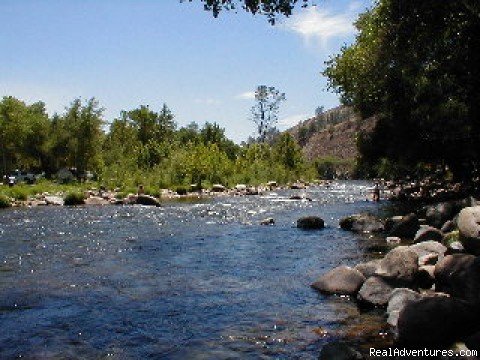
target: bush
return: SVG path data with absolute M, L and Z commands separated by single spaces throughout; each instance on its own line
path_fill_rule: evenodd
M 64 205 L 68 206 L 72 206 L 85 204 L 84 196 L 83 193 L 77 192 L 68 192 L 64 199 Z
M 11 206 L 11 204 L 10 200 L 6 195 L 2 194 L 0 194 L 0 208 L 7 208 Z
M 176 189 L 177 194 L 180 195 L 186 195 L 188 191 L 187 187 L 183 186 L 178 186 Z
M 26 201 L 28 198 L 28 193 L 25 189 L 17 188 L 19 187 L 15 187 L 11 189 L 10 194 L 13 199 L 20 201 Z

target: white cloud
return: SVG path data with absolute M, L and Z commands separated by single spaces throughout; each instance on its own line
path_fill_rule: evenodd
M 303 37 L 305 41 L 309 42 L 313 39 L 318 41 L 325 47 L 330 39 L 338 37 L 346 37 L 352 35 L 355 31 L 353 24 L 358 12 L 356 2 L 353 2 L 346 13 L 334 14 L 323 8 L 311 7 L 293 15 L 285 21 L 283 26 L 288 30 L 296 33 Z
M 255 99 L 255 92 L 253 91 L 248 91 L 250 92 L 245 92 L 240 94 L 235 97 L 236 99 L 247 100 L 251 100 Z
M 312 116 L 308 114 L 298 114 L 290 116 L 280 119 L 277 124 L 283 128 L 288 128 L 292 127 L 296 125 L 300 122 L 305 120 L 311 118 Z
M 217 105 L 221 103 L 219 100 L 212 98 L 198 98 L 193 101 L 198 104 L 211 105 Z

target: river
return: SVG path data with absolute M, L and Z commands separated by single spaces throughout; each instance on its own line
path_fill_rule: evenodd
M 376 214 L 385 210 L 383 205 L 365 201 L 370 182 L 335 182 L 329 187 L 316 187 L 305 191 L 314 201 L 292 201 L 287 198 L 300 190 L 277 191 L 264 196 L 220 197 L 201 201 L 164 202 L 161 208 L 134 206 L 15 208 L 0 211 L 0 358 L 69 359 L 139 359 L 154 358 L 177 359 L 271 359 L 316 359 L 323 344 L 345 337 L 365 346 L 382 340 L 383 315 L 374 311 L 361 311 L 350 298 L 320 295 L 309 286 L 319 275 L 340 264 L 352 265 L 372 257 L 379 241 L 338 229 L 338 219 L 349 214 L 366 211 Z M 319 215 L 326 221 L 326 228 L 319 231 L 302 231 L 295 227 L 296 220 L 303 215 Z M 276 222 L 274 226 L 260 226 L 259 221 L 272 216 Z

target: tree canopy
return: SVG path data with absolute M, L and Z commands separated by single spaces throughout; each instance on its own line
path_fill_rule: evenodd
M 329 78 L 331 88 L 340 94 L 344 103 L 352 105 L 365 117 L 375 115 L 379 118 L 374 133 L 359 135 L 359 147 L 363 168 L 372 175 L 383 165 L 389 163 L 401 173 L 411 173 L 417 165 L 424 164 L 448 166 L 458 178 L 471 177 L 472 173 L 480 164 L 480 119 L 479 115 L 480 93 L 480 36 L 480 7 L 475 0 L 449 1 L 379 0 L 374 8 L 360 16 L 356 24 L 358 34 L 353 45 L 343 47 L 340 53 L 329 60 L 324 74 Z
M 294 8 L 298 6 L 301 7 L 305 7 L 314 3 L 312 0 L 198 0 L 203 3 L 206 11 L 211 11 L 216 18 L 222 10 L 234 10 L 241 9 L 254 14 L 258 13 L 266 15 L 271 23 L 274 24 L 278 15 L 290 16 Z M 195 0 L 187 0 L 191 2 Z M 186 0 L 180 0 L 183 2 Z

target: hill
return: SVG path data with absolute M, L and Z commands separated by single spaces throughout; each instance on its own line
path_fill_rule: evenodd
M 294 136 L 302 148 L 307 159 L 312 160 L 329 157 L 341 160 L 352 161 L 357 157 L 358 153 L 356 146 L 356 135 L 360 132 L 371 132 L 376 122 L 375 118 L 362 119 L 356 115 L 351 107 L 343 106 L 339 106 L 314 117 L 301 122 L 287 131 Z

